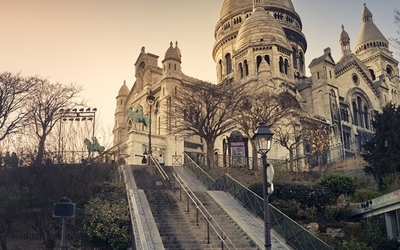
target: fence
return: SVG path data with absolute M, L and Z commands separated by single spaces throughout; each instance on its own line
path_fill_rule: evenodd
M 234 179 L 228 175 L 225 175 L 217 181 L 211 178 L 201 167 L 197 165 L 195 161 L 189 157 L 189 155 L 185 154 L 185 162 L 188 167 L 201 182 L 210 190 L 219 190 L 224 191 L 232 195 L 235 199 L 246 207 L 246 208 L 257 216 L 263 219 L 264 212 L 263 199 Z M 295 249 L 308 250 L 334 250 L 332 248 L 291 219 L 270 204 L 271 227 L 291 246 Z

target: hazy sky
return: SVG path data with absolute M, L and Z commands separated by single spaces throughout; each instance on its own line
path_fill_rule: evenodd
M 159 67 L 171 40 L 177 41 L 182 54 L 182 70 L 187 75 L 216 83 L 215 65 L 211 55 L 214 38 L 214 31 L 223 0 L 35 0 L 0 0 L 0 19 L 1 29 L 0 52 L 0 71 L 20 72 L 25 76 L 37 75 L 49 78 L 51 82 L 75 83 L 84 87 L 83 96 L 88 102 L 89 106 L 98 108 L 97 120 L 110 134 L 114 123 L 115 98 L 124 80 L 130 89 L 135 81 L 134 64 L 143 45 L 146 51 L 160 56 Z M 350 36 L 353 53 L 362 23 L 360 17 L 364 1 L 373 14 L 374 22 L 386 37 L 400 37 L 396 33 L 397 27 L 394 23 L 394 9 L 400 9 L 400 0 L 291 0 L 302 20 L 304 33 L 308 43 L 306 54 L 306 66 L 313 59 L 322 55 L 325 48 L 330 46 L 335 61 L 339 61 L 341 50 L 338 42 L 342 23 Z

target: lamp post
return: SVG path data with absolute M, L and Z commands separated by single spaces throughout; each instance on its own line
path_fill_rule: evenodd
M 148 163 L 150 164 L 151 155 L 152 151 L 151 138 L 151 119 L 152 107 L 154 103 L 155 99 L 155 97 L 152 93 L 152 91 L 151 90 L 146 98 L 146 101 L 149 106 L 149 132 L 148 136 L 149 144 L 148 152 L 147 152 L 149 156 L 149 160 Z
M 268 182 L 267 168 L 268 168 L 267 160 L 266 156 L 271 147 L 273 133 L 270 130 L 264 123 L 260 123 L 256 130 L 256 131 L 252 139 L 254 143 L 256 152 L 261 155 L 263 168 L 263 187 L 264 209 L 264 216 L 265 238 L 265 249 L 270 250 L 271 248 L 270 216 L 269 199 L 269 194 L 268 189 L 272 184 L 272 176 L 270 176 L 271 182 Z

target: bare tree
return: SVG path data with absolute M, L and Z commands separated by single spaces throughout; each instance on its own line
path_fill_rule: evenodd
M 282 146 L 288 150 L 289 154 L 289 161 L 290 171 L 294 173 L 294 153 L 297 148 L 303 143 L 303 134 L 304 132 L 298 117 L 294 115 L 281 120 L 278 126 L 275 126 L 274 133 L 275 131 L 275 137 L 277 141 Z
M 304 137 L 304 142 L 306 146 L 306 153 L 309 158 L 309 164 L 311 168 L 317 166 L 322 167 L 325 163 L 327 159 L 327 153 L 330 148 L 330 142 L 331 138 L 328 124 L 323 123 L 319 121 L 314 121 L 310 120 L 303 123 L 303 126 L 306 126 Z
M 207 82 L 199 81 L 192 84 L 183 83 L 179 88 L 176 93 L 171 96 L 171 109 L 166 111 L 168 118 L 167 118 L 169 130 L 167 134 L 184 138 L 195 136 L 202 138 L 207 143 L 207 163 L 210 168 L 214 163 L 214 145 L 217 138 L 227 132 L 232 130 L 235 126 L 233 120 L 237 117 L 243 98 L 244 87 L 237 84 L 226 82 L 217 85 Z
M 5 72 L 0 75 L 0 141 L 4 140 L 9 134 L 16 133 L 24 124 L 24 122 L 28 115 L 29 111 L 22 108 L 25 106 L 27 98 L 32 92 L 35 88 L 36 82 L 33 78 L 24 78 L 19 74 L 13 74 L 9 72 Z
M 33 127 L 35 135 L 38 141 L 37 153 L 35 159 L 35 164 L 41 164 L 44 156 L 46 139 L 53 129 L 61 117 L 59 111 L 61 108 L 72 107 L 78 105 L 74 100 L 83 88 L 73 85 L 75 84 L 65 85 L 57 83 L 51 83 L 46 79 L 36 77 L 35 80 L 37 85 L 35 91 L 28 97 L 29 101 L 27 108 L 29 111 L 29 118 Z
M 271 128 L 275 127 L 276 124 L 284 118 L 289 116 L 292 109 L 299 106 L 295 98 L 286 92 L 279 94 L 270 89 L 262 88 L 255 92 L 251 92 L 252 94 L 243 99 L 245 100 L 240 108 L 240 112 L 236 120 L 238 127 L 248 138 L 252 138 L 259 124 L 262 123 Z M 257 153 L 254 149 L 252 153 L 253 161 L 253 170 L 258 169 L 257 162 Z M 254 143 L 250 140 L 253 150 L 254 148 Z

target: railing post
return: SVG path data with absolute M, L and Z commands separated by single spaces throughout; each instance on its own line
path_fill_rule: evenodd
M 199 226 L 199 218 L 198 220 L 199 214 L 199 209 L 197 206 L 196 211 L 196 226 Z
M 189 195 L 187 195 L 187 212 L 191 211 L 189 209 L 189 198 L 190 200 Z
M 209 223 L 210 223 L 208 219 L 206 219 L 207 223 L 207 244 L 210 244 L 210 236 Z

